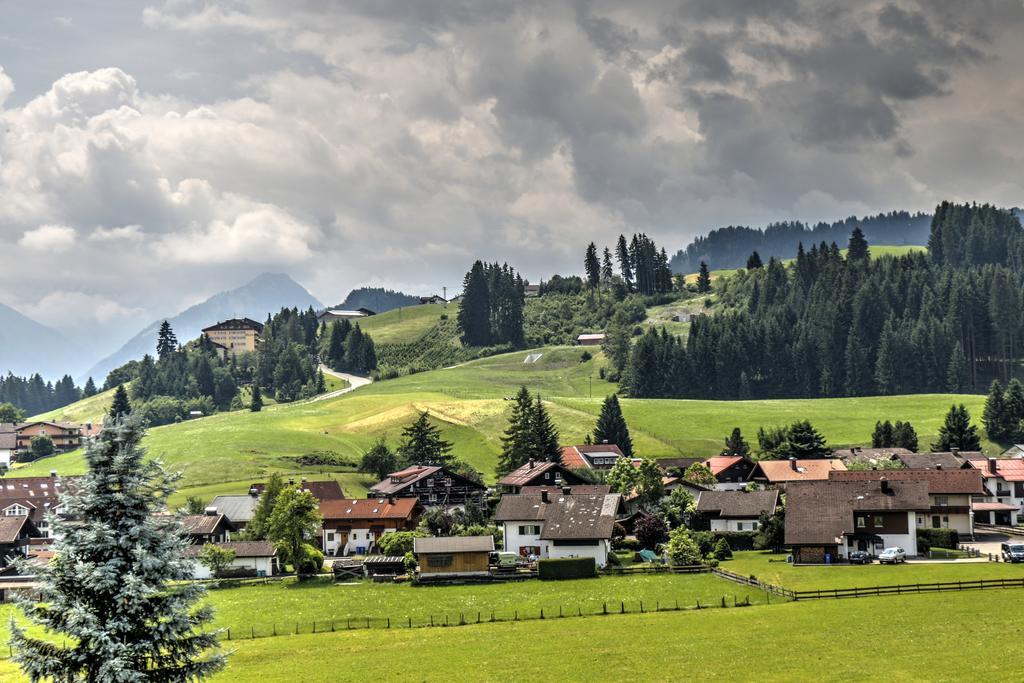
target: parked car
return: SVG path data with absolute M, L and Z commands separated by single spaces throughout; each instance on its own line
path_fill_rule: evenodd
M 872 556 L 866 552 L 857 550 L 859 551 L 852 551 L 849 555 L 849 560 L 850 564 L 871 564 L 873 560 Z
M 897 547 L 885 548 L 879 555 L 878 557 L 880 564 L 885 564 L 889 563 L 893 564 L 904 563 L 906 562 L 906 553 L 904 549 Z
M 1013 563 L 1020 562 L 1024 562 L 1024 543 L 1003 543 L 1001 546 L 1001 553 L 1004 561 Z

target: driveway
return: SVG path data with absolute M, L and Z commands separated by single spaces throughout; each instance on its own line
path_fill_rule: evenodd
M 343 389 L 318 395 L 310 399 L 310 403 L 334 398 L 356 390 L 373 382 L 371 378 L 333 371 L 325 365 L 321 365 L 320 368 L 325 375 L 329 375 L 348 382 L 349 386 Z
M 976 549 L 984 555 L 991 554 L 997 557 L 1001 552 L 1001 544 L 1010 540 L 1009 536 L 1005 534 L 993 532 L 982 532 L 980 531 L 975 534 L 975 542 L 963 542 L 962 545 Z M 1018 536 L 1016 540 L 1020 540 Z

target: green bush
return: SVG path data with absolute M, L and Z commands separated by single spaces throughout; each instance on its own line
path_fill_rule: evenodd
M 542 559 L 538 561 L 538 577 L 543 580 L 559 580 L 597 577 L 596 561 L 592 558 L 560 558 L 558 559 Z
M 224 567 L 215 572 L 214 577 L 220 579 L 238 579 L 255 577 L 257 574 L 256 569 L 249 567 L 232 566 L 234 567 Z
M 934 547 L 941 548 L 954 549 L 958 548 L 960 542 L 958 532 L 952 529 L 918 528 L 917 532 L 919 548 L 926 552 L 927 548 L 921 549 L 921 541 L 925 542 L 929 548 Z
M 753 550 L 756 535 L 756 532 L 738 531 L 727 531 L 725 532 L 712 532 L 716 540 L 716 548 L 717 546 L 717 540 L 725 540 L 733 551 L 740 551 Z
M 613 549 L 618 550 L 638 551 L 642 548 L 640 542 L 635 538 L 629 538 L 625 537 L 620 539 L 613 538 L 612 543 Z
M 713 558 L 720 561 L 732 558 L 732 550 L 728 541 L 724 538 L 719 538 L 715 546 L 713 553 Z

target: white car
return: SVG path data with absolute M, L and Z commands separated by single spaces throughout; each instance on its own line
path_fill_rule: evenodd
M 897 547 L 885 548 L 879 555 L 878 558 L 880 564 L 885 564 L 889 563 L 893 564 L 904 563 L 906 562 L 906 553 L 904 549 Z

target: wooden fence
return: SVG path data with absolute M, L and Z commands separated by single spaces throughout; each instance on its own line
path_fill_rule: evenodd
M 715 568 L 712 571 L 715 575 L 733 582 L 758 588 L 764 591 L 768 594 L 774 594 L 789 599 L 794 599 L 794 591 L 777 585 L 761 582 L 754 576 L 745 576 L 726 570 Z
M 939 592 L 972 590 L 1024 588 L 1024 578 L 1007 578 L 1005 579 L 989 579 L 934 583 L 904 584 L 870 587 L 838 588 L 801 591 L 789 591 L 794 601 L 807 600 L 869 597 L 889 595 L 904 595 Z

